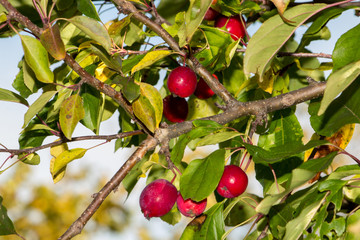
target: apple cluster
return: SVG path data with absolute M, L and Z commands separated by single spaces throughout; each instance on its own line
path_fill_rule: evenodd
M 215 94 L 211 89 L 201 77 L 198 83 L 197 77 L 194 71 L 193 71 L 188 67 L 180 66 L 171 71 L 168 78 L 167 85 L 169 91 L 173 94 L 166 96 L 163 100 L 163 111 L 165 118 L 171 122 L 182 122 L 186 120 L 188 113 L 188 104 L 185 98 L 190 96 L 193 94 L 197 97 L 201 99 L 206 99 L 211 97 Z M 214 73 L 213 75 L 217 80 L 218 78 Z
M 202 78 L 198 81 L 195 73 L 188 67 L 184 66 L 180 66 L 171 71 L 168 78 L 167 86 L 172 95 L 166 96 L 163 100 L 163 104 L 164 108 L 163 113 L 166 119 L 174 123 L 182 122 L 186 120 L 188 113 L 188 104 L 185 98 L 189 97 L 193 94 L 200 99 L 206 99 L 211 97 L 215 94 Z M 233 40 L 243 39 L 246 33 L 244 23 L 244 19 L 238 15 L 227 17 L 221 14 L 212 7 L 210 7 L 203 18 L 208 21 L 215 21 L 214 26 L 218 28 L 225 28 Z M 217 0 L 213 0 L 212 6 L 216 5 Z M 213 75 L 217 80 L 218 78 L 214 73 Z
M 206 210 L 207 200 L 206 198 L 199 202 L 194 201 L 191 199 L 184 199 L 180 192 L 178 192 L 175 186 L 170 182 L 164 179 L 157 179 L 146 186 L 143 190 L 140 196 L 140 208 L 146 218 L 149 219 L 153 217 L 161 217 L 168 213 L 176 203 L 179 211 L 184 216 L 193 218 L 200 215 Z M 248 183 L 248 178 L 245 172 L 239 167 L 235 165 L 225 166 L 223 174 L 216 189 L 217 193 L 223 197 L 228 198 L 234 198 L 239 196 L 246 190 Z

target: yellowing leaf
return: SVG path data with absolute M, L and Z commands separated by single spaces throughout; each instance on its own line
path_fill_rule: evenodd
M 52 147 L 51 146 L 50 153 L 53 157 L 50 162 L 50 172 L 53 178 L 53 182 L 56 183 L 58 182 L 64 177 L 66 169 L 66 166 L 65 166 L 56 173 L 54 173 L 54 165 L 56 157 L 58 157 L 62 152 L 67 151 L 68 151 L 68 147 L 66 143 L 64 143 L 59 145 Z
M 323 157 L 331 153 L 331 152 L 338 151 L 341 149 L 345 149 L 348 144 L 352 138 L 355 127 L 355 124 L 347 124 L 341 128 L 331 136 L 329 137 L 323 137 L 323 139 L 327 141 L 336 146 L 328 145 L 323 145 L 317 148 L 315 154 L 313 154 L 312 158 L 315 159 Z M 314 150 L 315 149 L 310 149 L 305 152 L 304 162 L 305 161 L 307 161 L 310 156 Z M 313 134 L 311 140 L 316 140 L 321 138 L 322 137 L 317 134 Z
M 43 45 L 36 39 L 30 36 L 24 35 L 20 35 L 23 48 L 24 52 L 24 56 L 27 63 L 35 74 L 38 80 L 44 83 L 52 83 L 54 80 L 54 73 L 50 70 L 49 66 L 50 66 L 47 52 Z
M 58 26 L 56 23 L 55 25 L 44 30 L 41 35 L 40 38 L 41 43 L 50 54 L 53 57 L 57 60 L 61 60 L 65 58 L 66 54 L 65 47 L 60 35 L 60 31 Z
M 71 96 L 64 101 L 61 106 L 60 111 L 59 120 L 62 131 L 66 138 L 71 139 L 72 134 L 77 124 L 85 115 L 85 113 L 82 102 L 82 98 L 78 95 L 77 94 Z
M 88 149 L 78 148 L 74 148 L 76 149 L 66 150 L 56 157 L 53 163 L 52 170 L 52 172 L 53 176 L 54 176 L 60 172 L 58 171 L 62 171 L 62 169 L 66 167 L 67 164 L 76 159 L 82 158 L 86 152 L 87 150 Z
M 158 126 L 161 121 L 163 109 L 163 102 L 160 94 L 156 88 L 149 84 L 145 83 L 140 83 L 140 97 L 134 101 L 132 105 L 135 115 L 140 121 L 144 123 L 147 128 L 153 133 Z
M 172 52 L 173 51 L 165 50 L 159 50 L 157 51 L 153 51 L 149 52 L 145 55 L 143 59 L 141 59 L 139 63 L 134 66 L 131 71 L 131 75 L 132 74 L 135 72 L 147 67 L 151 65 L 157 61 L 171 54 Z

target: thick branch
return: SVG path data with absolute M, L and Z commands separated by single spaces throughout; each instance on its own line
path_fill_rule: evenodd
M 143 23 L 149 28 L 156 33 L 175 51 L 184 56 L 187 56 L 187 52 L 180 48 L 180 47 L 174 38 L 165 30 L 158 24 L 150 19 L 142 13 L 131 3 L 127 1 L 123 0 L 114 0 L 120 12 L 127 14 L 132 14 L 131 16 Z M 236 101 L 223 85 L 218 82 L 206 68 L 202 66 L 198 60 L 194 57 L 190 56 L 189 58 L 186 58 L 186 62 L 190 68 L 191 68 L 201 77 L 205 80 L 208 85 L 217 95 L 223 99 L 226 104 L 232 104 Z
M 223 113 L 205 118 L 202 119 L 207 120 L 212 120 L 217 122 L 221 124 L 225 124 L 243 116 L 256 115 L 256 116 L 266 114 L 278 110 L 284 109 L 315 98 L 322 96 L 324 92 L 326 86 L 326 82 L 317 82 L 311 84 L 307 87 L 271 98 L 243 103 L 238 101 L 231 109 L 226 109 Z M 161 131 L 158 136 L 160 143 L 164 137 L 165 138 L 171 139 L 179 136 L 190 131 L 192 128 L 192 121 L 186 121 L 181 123 L 170 125 L 167 129 L 161 129 Z
M 59 239 L 60 240 L 70 239 L 79 234 L 80 234 L 85 225 L 97 210 L 105 199 L 111 192 L 115 190 L 128 173 L 135 165 L 139 161 L 140 161 L 145 154 L 150 150 L 154 148 L 158 143 L 156 139 L 149 136 L 137 149 L 131 156 L 116 173 L 99 192 L 95 194 L 95 196 L 93 200 L 82 214 L 69 228 Z

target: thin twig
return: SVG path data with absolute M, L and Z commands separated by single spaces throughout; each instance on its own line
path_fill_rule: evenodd
M 111 141 L 111 140 L 123 138 L 141 134 L 144 134 L 142 130 L 135 130 L 135 131 L 120 133 L 112 135 L 94 135 L 86 136 L 74 137 L 70 140 L 64 138 L 51 143 L 45 144 L 38 147 L 29 148 L 23 149 L 0 149 L 0 152 L 5 152 L 10 153 L 14 155 L 18 155 L 22 153 L 33 153 L 38 151 L 44 149 L 63 144 L 63 143 L 79 141 L 90 140 L 102 140 Z
M 81 233 L 82 230 L 86 224 L 97 210 L 106 198 L 111 192 L 115 190 L 128 173 L 135 165 L 139 161 L 140 161 L 145 154 L 150 150 L 154 148 L 158 143 L 156 139 L 149 136 L 137 149 L 116 173 L 106 184 L 99 192 L 94 195 L 95 197 L 86 209 L 81 215 L 67 230 L 58 240 L 70 239 L 77 235 Z

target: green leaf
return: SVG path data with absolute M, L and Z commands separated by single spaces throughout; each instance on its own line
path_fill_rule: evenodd
M 329 30 L 327 29 L 326 25 L 331 19 L 335 18 L 341 14 L 342 12 L 346 10 L 347 9 L 339 8 L 330 8 L 323 11 L 322 11 L 321 15 L 318 16 L 307 30 L 303 36 L 297 51 L 298 52 L 304 51 L 305 46 L 309 45 L 311 41 L 319 39 L 325 39 L 324 33 L 326 34 L 330 34 Z M 325 31 L 323 30 L 326 29 Z
M 30 66 L 25 62 L 27 61 L 23 61 L 23 69 L 22 67 L 23 73 L 23 81 L 26 87 L 33 93 L 37 92 L 39 88 L 38 85 L 40 85 L 38 81 L 37 82 L 36 77 L 34 73 L 31 69 Z
M 84 115 L 84 116 L 81 121 L 82 124 L 91 130 L 95 133 L 98 131 L 99 122 L 101 119 L 101 115 L 100 117 L 101 112 L 100 110 L 102 101 L 101 99 L 101 95 L 98 90 L 97 90 L 90 86 L 86 84 L 85 83 L 82 87 L 81 92 L 81 98 L 83 99 Z
M 61 60 L 65 58 L 66 54 L 65 47 L 60 35 L 60 31 L 58 25 L 56 24 L 52 26 L 51 26 L 43 31 L 40 37 L 40 40 L 42 44 L 51 56 L 57 60 Z
M 156 128 L 158 128 L 160 121 L 161 123 L 163 108 L 163 102 L 160 94 L 156 88 L 149 84 L 145 83 L 140 83 L 140 92 L 141 94 L 139 98 L 132 103 L 133 110 L 136 117 L 140 119 L 151 132 L 154 132 Z
M 113 79 L 113 82 L 121 86 L 121 91 L 129 102 L 133 102 L 135 99 L 139 97 L 140 93 L 140 88 L 139 84 L 135 83 L 133 79 L 131 78 L 123 77 L 119 75 Z
M 110 55 L 102 46 L 94 43 L 90 43 L 90 48 L 94 54 L 95 53 L 98 57 L 99 56 L 102 61 L 110 68 L 117 71 L 120 71 L 121 67 L 122 60 L 121 59 L 118 55 L 114 54 L 115 55 Z
M 309 106 L 308 110 L 310 115 L 311 115 L 310 119 L 311 125 L 316 132 L 320 135 L 326 136 L 330 136 L 340 129 L 344 125 L 352 123 L 360 123 L 360 78 L 359 78 L 351 84 L 340 96 L 333 101 L 322 115 L 318 116 L 318 111 L 320 107 L 320 101 L 313 101 Z
M 223 142 L 238 136 L 242 135 L 241 133 L 234 131 L 230 131 L 232 132 L 221 132 L 207 135 L 196 143 L 196 147 L 201 146 L 209 145 L 213 145 L 218 143 Z
M 193 123 L 195 127 L 194 129 L 187 133 L 180 136 L 178 140 L 173 148 L 171 152 L 171 159 L 175 164 L 180 163 L 183 157 L 185 149 L 189 142 L 193 140 L 207 135 L 223 128 L 224 127 L 215 122 L 209 121 L 195 120 Z
M 177 207 L 176 204 L 175 204 L 172 209 L 168 213 L 163 216 L 161 216 L 161 220 L 171 225 L 174 225 L 180 222 L 182 216 Z
M 225 225 L 228 226 L 235 226 L 247 220 L 256 214 L 256 213 L 255 209 L 250 205 L 255 201 L 260 202 L 261 200 L 258 196 L 244 192 L 241 196 L 231 199 L 228 200 L 225 204 L 224 216 L 225 218 Z
M 72 134 L 76 126 L 80 120 L 84 118 L 85 114 L 85 112 L 83 106 L 82 97 L 77 94 L 75 94 L 66 99 L 62 104 L 60 109 L 59 120 L 61 129 L 66 138 L 71 139 Z
M 7 210 L 2 203 L 3 201 L 3 199 L 1 195 L 0 197 L 0 235 L 6 235 L 17 234 L 14 226 L 13 223 L 7 214 Z
M 56 157 L 54 163 L 53 167 L 51 171 L 52 175 L 54 176 L 66 166 L 67 166 L 67 164 L 74 160 L 82 158 L 85 154 L 87 150 L 88 149 L 78 148 L 73 148 L 75 149 L 67 150 L 63 151 L 61 154 Z
M 319 194 L 316 199 L 312 199 L 312 201 L 309 205 L 302 209 L 301 208 L 301 213 L 295 218 L 287 223 L 286 226 L 286 230 L 285 234 L 284 239 L 293 240 L 297 240 L 301 236 L 303 232 L 307 227 L 310 222 L 317 212 L 326 196 L 325 194 Z
M 360 59 L 360 50 L 358 47 L 358 43 L 357 39 L 359 39 L 360 37 L 360 24 L 357 25 L 357 26 L 351 29 L 342 35 L 337 41 L 334 48 L 332 56 L 332 57 L 334 65 L 333 71 L 337 70 L 353 62 L 358 62 Z
M 146 167 L 143 166 L 149 161 L 149 155 L 144 155 L 146 156 L 142 158 L 130 171 L 123 180 L 122 183 L 125 189 L 128 193 L 128 197 L 140 178 L 146 176 L 145 174 L 151 165 L 149 165 Z
M 329 76 L 324 94 L 319 110 L 318 115 L 320 115 L 324 113 L 326 109 L 334 99 L 356 79 L 360 74 L 360 59 L 359 61 L 353 62 L 341 68 L 334 72 Z
M 52 83 L 54 80 L 54 76 L 53 72 L 49 68 L 50 65 L 47 52 L 43 45 L 40 42 L 40 41 L 30 36 L 24 35 L 20 35 L 23 48 L 24 52 L 24 56 L 27 63 L 35 74 L 38 80 L 44 83 Z
M 360 237 L 360 232 L 357 230 L 359 229 L 358 227 L 360 223 L 360 210 L 358 210 L 356 211 L 346 219 L 346 240 L 358 240 Z
M 293 22 L 292 24 L 284 23 L 280 15 L 276 15 L 270 18 L 263 23 L 258 31 L 253 35 L 248 44 L 246 49 L 244 61 L 244 73 L 248 76 L 253 73 L 259 76 L 260 82 L 262 82 L 264 74 L 268 70 L 270 65 L 276 54 L 281 48 L 290 38 L 298 27 L 315 14 L 328 6 L 325 4 L 302 4 L 287 10 L 284 14 L 285 18 Z
M 215 115 L 219 112 L 219 108 L 214 104 L 214 100 L 210 98 L 206 99 L 200 99 L 195 96 L 195 95 L 191 95 L 188 101 L 188 107 L 189 109 L 187 119 L 189 120 L 207 117 Z
M 151 66 L 152 64 L 161 59 L 166 57 L 172 53 L 172 51 L 166 50 L 154 50 L 156 51 L 151 51 L 146 54 L 135 66 L 133 66 L 131 70 L 131 74 L 134 74 L 135 72 L 147 67 Z
M 52 90 L 44 92 L 32 105 L 31 105 L 27 111 L 24 116 L 24 121 L 23 128 L 27 126 L 30 121 L 35 115 L 39 113 L 39 111 L 43 109 L 43 108 L 49 101 L 57 92 L 57 91 Z
M 275 205 L 279 204 L 281 201 L 281 199 L 295 189 L 301 186 L 306 183 L 316 175 L 318 171 L 321 171 L 327 168 L 331 163 L 333 158 L 334 158 L 336 154 L 335 152 L 330 154 L 323 158 L 315 159 L 305 162 L 297 168 L 293 170 L 291 174 L 288 177 L 286 181 L 286 185 L 284 189 L 279 193 L 266 195 L 256 208 L 257 212 L 265 214 L 268 214 L 271 208 Z M 272 189 L 274 188 L 276 183 L 274 181 Z
M 339 167 L 332 173 L 328 176 L 328 179 L 340 179 L 351 176 L 352 175 L 359 175 L 360 173 L 360 166 L 356 164 L 352 165 L 347 165 Z
M 206 13 L 212 2 L 212 0 L 190 0 L 190 5 L 188 9 L 185 14 L 185 21 L 183 26 L 179 29 L 178 33 L 179 39 L 179 43 L 180 47 L 182 47 L 188 43 L 189 43 L 193 35 L 201 23 Z
M 98 21 L 101 21 L 96 9 L 92 1 L 88 0 L 77 0 L 77 7 L 79 11 L 85 15 Z
M 307 150 L 323 144 L 327 144 L 327 141 L 319 140 L 311 140 L 305 145 L 299 143 L 288 142 L 285 144 L 272 147 L 267 150 L 263 149 L 263 148 L 246 143 L 243 143 L 247 150 L 253 158 L 254 163 L 265 163 L 263 164 L 274 163 L 280 161 L 285 158 L 301 153 Z
M 112 46 L 110 37 L 105 27 L 102 25 L 97 21 L 91 18 L 84 16 L 76 16 L 66 20 L 70 22 L 80 29 L 92 39 L 99 43 L 101 45 L 109 52 Z
M 20 103 L 26 106 L 29 106 L 27 101 L 24 98 L 17 94 L 11 91 L 6 89 L 0 88 L 0 100 L 3 101 L 7 101 L 11 102 Z
M 273 115 L 272 120 L 270 124 L 269 129 L 266 134 L 260 135 L 259 140 L 258 146 L 266 149 L 277 146 L 284 145 L 289 142 L 296 143 L 301 143 L 303 136 L 303 132 L 300 124 L 296 116 L 294 111 L 290 109 L 286 109 L 278 111 Z
M 229 54 L 234 46 L 234 42 L 229 34 L 223 34 L 223 30 L 213 27 L 201 26 L 201 28 L 204 33 L 209 47 L 206 48 L 197 54 L 195 55 L 202 65 L 212 68 L 212 71 L 217 71 L 215 70 L 221 69 L 228 65 L 230 58 Z
M 40 162 L 40 157 L 37 153 L 33 153 L 29 154 L 23 153 L 24 154 L 20 154 L 18 158 L 23 160 L 21 161 L 26 164 L 33 165 L 38 165 Z
M 215 151 L 205 158 L 191 161 L 183 173 L 181 177 L 180 184 L 180 191 L 184 199 L 190 198 L 195 201 L 200 201 L 208 197 L 216 188 L 219 182 L 222 175 L 224 169 L 225 159 L 225 149 L 221 149 Z
M 163 17 L 172 23 L 174 23 L 174 19 L 176 14 L 180 12 L 185 11 L 188 9 L 189 5 L 189 1 L 177 0 L 176 1 L 172 0 L 161 0 L 157 8 L 158 13 Z
M 224 218 L 223 213 L 223 202 L 217 203 L 208 210 L 202 215 L 199 216 L 189 223 L 185 229 L 180 239 L 181 240 L 208 240 L 206 239 L 220 240 L 222 236 L 225 232 Z

